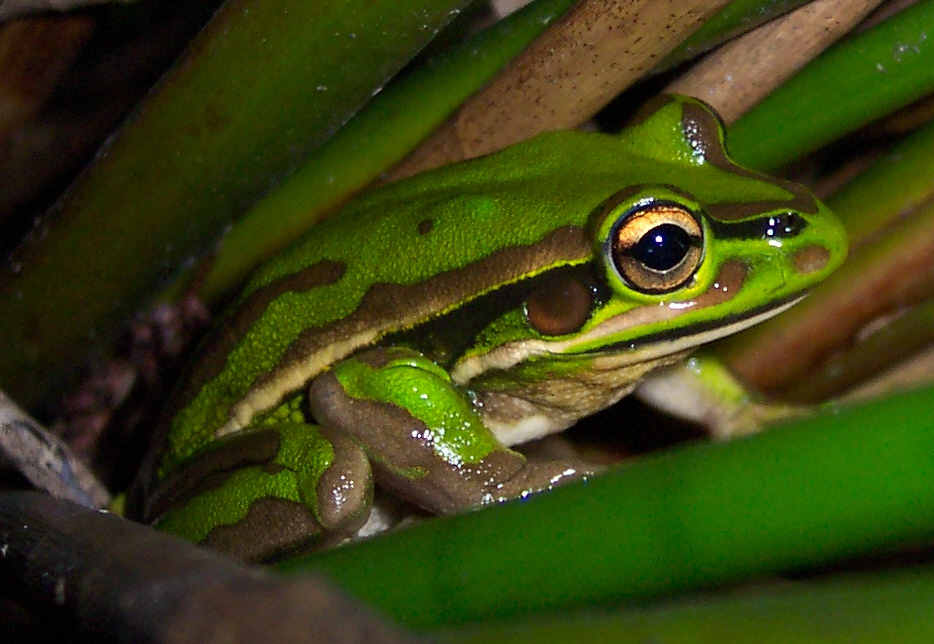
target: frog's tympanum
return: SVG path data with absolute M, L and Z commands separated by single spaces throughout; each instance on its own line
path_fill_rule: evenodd
M 722 125 L 710 110 L 694 99 L 667 96 L 643 110 L 619 136 L 568 131 L 544 134 L 489 156 L 440 169 L 376 190 L 315 227 L 301 241 L 260 270 L 202 347 L 198 359 L 170 402 L 165 426 L 132 496 L 136 516 L 167 530 L 245 558 L 263 558 L 357 529 L 368 516 L 374 482 L 427 511 L 446 513 L 518 497 L 588 475 L 587 469 L 570 462 L 532 463 L 508 446 L 565 429 L 581 417 L 613 404 L 651 370 L 683 358 L 693 347 L 748 327 L 788 308 L 841 263 L 847 246 L 841 224 L 805 188 L 740 168 L 727 156 Z

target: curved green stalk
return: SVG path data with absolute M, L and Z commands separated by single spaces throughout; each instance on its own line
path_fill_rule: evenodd
M 934 91 L 934 39 L 930 36 L 934 21 L 934 1 L 922 0 L 866 32 L 844 41 L 829 49 L 729 128 L 730 150 L 738 162 L 762 170 L 774 169 L 925 95 Z
M 362 543 L 285 562 L 279 569 L 288 572 L 322 572 L 401 623 L 424 629 L 487 620 L 503 620 L 546 611 L 657 596 L 826 561 L 930 535 L 934 527 L 934 488 L 929 479 L 934 466 L 934 390 L 928 389 L 851 409 L 830 409 L 821 416 L 730 443 L 700 445 L 645 459 L 583 483 L 468 515 L 446 517 Z
M 730 39 L 793 10 L 811 0 L 734 0 L 699 28 L 677 48 L 665 57 L 663 61 L 656 67 L 656 71 L 663 71 L 671 68 L 680 63 L 695 57 Z
M 227 235 L 199 291 L 205 301 L 216 304 L 227 293 L 241 284 L 260 263 L 293 241 L 316 221 L 348 199 L 402 158 L 466 99 L 571 5 L 576 0 L 537 0 L 464 43 L 431 60 L 423 67 L 389 86 L 374 98 L 320 148 L 314 152 L 298 170 L 253 207 Z

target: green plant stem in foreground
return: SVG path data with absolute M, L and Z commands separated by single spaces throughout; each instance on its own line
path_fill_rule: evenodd
M 728 642 L 764 644 L 875 644 L 879 642 L 925 644 L 934 640 L 934 612 L 931 607 L 934 596 L 934 570 L 927 568 L 883 574 L 847 575 L 827 580 L 776 584 L 768 588 L 748 588 L 730 592 L 665 602 L 641 608 L 625 608 L 609 613 L 593 611 L 561 617 L 504 624 L 487 624 L 431 634 L 434 639 L 452 644 L 591 644 L 644 644 L 648 642 L 663 642 L 667 644 L 695 644 L 711 642 Z
M 850 409 L 829 409 L 817 417 L 729 443 L 701 445 L 647 458 L 586 482 L 472 514 L 441 518 L 382 538 L 282 563 L 284 572 L 322 572 L 403 624 L 425 630 L 479 621 L 512 619 L 531 614 L 675 593 L 825 561 L 909 541 L 934 533 L 934 390 L 927 389 Z

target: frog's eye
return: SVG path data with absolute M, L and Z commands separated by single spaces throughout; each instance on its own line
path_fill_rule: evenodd
M 613 264 L 625 282 L 635 290 L 649 294 L 665 293 L 678 288 L 693 276 L 703 259 L 703 230 L 696 217 L 684 207 L 676 203 L 666 202 L 655 202 L 632 209 L 621 218 L 612 231 L 609 242 L 609 250 Z

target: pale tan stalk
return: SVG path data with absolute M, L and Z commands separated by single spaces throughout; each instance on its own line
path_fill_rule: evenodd
M 821 52 L 848 32 L 879 4 L 882 0 L 816 0 L 780 18 L 765 24 L 726 44 L 667 86 L 665 91 L 690 95 L 702 99 L 714 107 L 727 124 L 734 122 Z
M 705 20 L 728 3 L 723 0 L 587 0 L 576 6 L 507 66 L 502 73 L 462 106 L 455 114 L 405 160 L 385 176 L 388 182 L 428 169 L 495 151 L 544 131 L 576 127 L 588 119 L 625 88 L 652 68 Z

